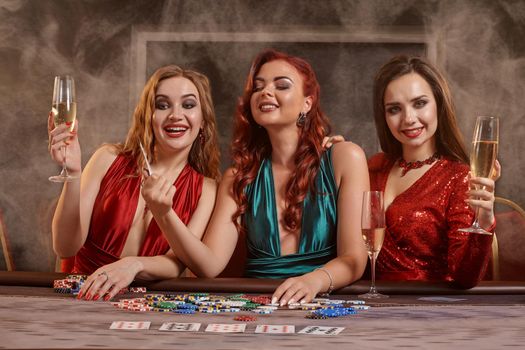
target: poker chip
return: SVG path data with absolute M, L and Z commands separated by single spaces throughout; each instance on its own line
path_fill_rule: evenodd
M 257 309 L 261 309 L 270 310 L 274 311 L 278 309 L 278 307 L 276 306 L 265 305 L 264 305 L 257 306 Z
M 193 309 L 175 309 L 171 311 L 178 314 L 194 314 L 197 312 Z
M 353 308 L 356 310 L 367 310 L 371 307 L 367 305 L 353 305 Z
M 324 308 L 323 309 L 319 309 L 311 312 L 309 315 L 312 318 L 317 318 L 314 316 L 319 316 L 322 318 L 331 318 L 345 316 L 358 313 L 352 308 L 336 308 L 332 309 Z
M 238 315 L 234 317 L 234 320 L 239 321 L 248 322 L 252 322 L 257 320 L 257 318 L 256 316 L 244 315 Z
M 305 318 L 312 319 L 326 319 L 329 318 L 325 315 L 317 314 L 313 313 L 309 313 L 305 315 Z
M 301 308 L 302 305 L 299 303 L 290 303 L 286 306 L 290 309 L 296 309 Z
M 250 311 L 258 314 L 269 314 L 273 313 L 274 310 L 267 309 L 263 309 L 255 308 Z
M 232 296 L 212 295 L 205 293 L 179 294 L 158 294 L 150 293 L 141 298 L 134 298 L 122 299 L 111 304 L 117 308 L 129 311 L 146 312 L 169 312 L 179 314 L 195 314 L 196 312 L 212 314 L 227 313 L 237 313 L 243 311 L 248 311 L 253 315 L 236 315 L 233 320 L 244 322 L 254 321 L 258 318 L 253 314 L 268 315 L 279 309 L 279 305 L 270 303 L 270 298 L 266 296 L 250 296 L 238 294 Z M 289 309 L 301 308 L 310 311 L 304 317 L 315 319 L 325 319 L 350 315 L 357 313 L 357 310 L 366 310 L 370 306 L 362 305 L 360 301 L 353 301 L 349 302 L 324 298 L 317 298 L 311 303 L 292 303 L 288 304 Z M 54 284 L 56 291 L 67 293 L 74 280 L 62 281 L 56 280 Z

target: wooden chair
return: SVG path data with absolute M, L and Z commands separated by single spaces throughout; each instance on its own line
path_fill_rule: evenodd
M 495 197 L 495 212 L 497 225 L 492 247 L 493 252 L 492 261 L 492 280 L 525 280 L 525 210 L 516 203 L 508 199 L 500 197 Z
M 4 223 L 3 217 L 1 211 L 0 212 L 0 244 L 1 244 L 7 272 L 8 271 L 14 271 L 15 269 L 9 245 L 9 240 L 8 240 L 6 227 Z

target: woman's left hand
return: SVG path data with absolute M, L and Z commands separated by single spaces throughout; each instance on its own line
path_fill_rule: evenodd
M 106 301 L 111 299 L 120 292 L 120 290 L 130 285 L 141 268 L 141 263 L 134 257 L 125 257 L 113 263 L 104 266 L 96 270 L 84 283 L 77 297 L 79 299 L 91 300 L 95 301 L 102 298 Z
M 154 214 L 159 215 L 163 215 L 172 210 L 174 196 L 176 191 L 175 186 L 164 177 L 153 174 L 153 175 L 146 177 L 142 185 L 141 193 L 148 207 L 152 212 Z
M 319 280 L 310 274 L 306 274 L 301 276 L 286 279 L 274 292 L 272 298 L 272 303 L 278 303 L 282 306 L 294 303 L 303 303 L 310 302 L 319 293 L 321 288 Z

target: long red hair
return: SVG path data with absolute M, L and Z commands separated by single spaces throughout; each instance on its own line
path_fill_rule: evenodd
M 262 161 L 271 156 L 272 148 L 267 131 L 256 123 L 251 112 L 250 102 L 254 86 L 254 79 L 264 64 L 276 60 L 282 60 L 294 67 L 302 77 L 304 96 L 312 97 L 312 106 L 306 117 L 304 124 L 300 127 L 298 146 L 295 155 L 295 169 L 286 186 L 285 209 L 283 217 L 286 228 L 293 231 L 301 227 L 302 205 L 309 189 L 313 195 L 315 191 L 315 179 L 319 169 L 321 156 L 323 151 L 321 144 L 324 137 L 330 133 L 330 126 L 328 118 L 321 110 L 320 103 L 320 88 L 314 71 L 308 62 L 298 57 L 288 55 L 272 49 L 268 49 L 260 53 L 253 62 L 244 89 L 243 94 L 238 103 L 234 121 L 232 149 L 232 155 L 234 175 L 233 186 L 233 196 L 238 208 L 232 219 L 240 233 L 246 231 L 243 223 L 238 220 L 247 210 L 249 206 L 245 192 L 245 188 L 254 181 Z

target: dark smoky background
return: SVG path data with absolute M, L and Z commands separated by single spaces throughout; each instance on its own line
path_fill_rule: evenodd
M 332 120 L 333 131 L 362 146 L 369 157 L 378 150 L 372 116 L 371 96 L 372 78 L 379 66 L 394 54 L 405 53 L 426 55 L 444 71 L 451 84 L 461 129 L 469 144 L 476 115 L 495 115 L 501 117 L 499 157 L 504 173 L 497 184 L 497 194 L 525 206 L 525 185 L 521 178 L 524 168 L 525 112 L 525 2 L 481 0 L 461 1 L 409 0 L 318 1 L 296 0 L 195 0 L 191 1 L 109 0 L 0 0 L 0 116 L 2 121 L 0 155 L 0 211 L 14 261 L 17 270 L 47 271 L 56 268 L 51 243 L 50 222 L 61 187 L 46 180 L 60 170 L 51 162 L 47 149 L 47 114 L 50 109 L 53 75 L 67 73 L 74 75 L 77 84 L 79 133 L 85 164 L 95 149 L 105 142 L 124 141 L 138 95 L 148 76 L 160 65 L 175 64 L 201 71 L 210 77 L 216 107 L 224 169 L 228 165 L 232 118 L 237 98 L 241 93 L 252 57 L 263 48 L 272 47 L 304 57 L 312 63 L 321 84 L 322 107 Z M 0 268 L 6 268 L 2 259 Z

